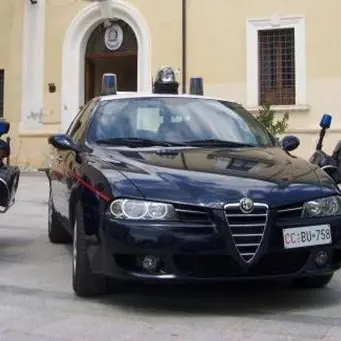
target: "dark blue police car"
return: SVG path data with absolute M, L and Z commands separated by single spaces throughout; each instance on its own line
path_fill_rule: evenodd
M 115 75 L 104 75 L 103 95 L 88 102 L 73 121 L 66 134 L 57 134 L 49 138 L 54 157 L 48 175 L 50 185 L 48 235 L 52 243 L 73 243 L 73 288 L 77 295 L 89 296 L 108 292 L 109 282 L 121 280 L 196 281 L 259 279 L 292 279 L 295 284 L 305 287 L 323 287 L 330 281 L 341 262 L 341 194 L 332 180 L 323 170 L 289 153 L 298 146 L 298 140 L 290 137 L 284 139 L 281 146 L 256 119 L 240 105 L 226 100 L 207 97 L 200 94 L 177 95 L 177 84 L 171 70 L 160 70 L 153 93 L 116 93 Z

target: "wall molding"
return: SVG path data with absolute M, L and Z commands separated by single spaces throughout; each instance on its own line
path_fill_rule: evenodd
M 20 125 L 24 128 L 36 128 L 42 125 L 39 119 L 37 119 L 37 115 L 43 111 L 44 101 L 44 81 L 45 37 L 45 21 L 46 11 L 45 0 L 39 0 L 38 4 L 33 5 L 28 1 L 24 1 L 24 16 L 22 40 L 23 40 L 22 65 L 22 93 L 21 114 Z

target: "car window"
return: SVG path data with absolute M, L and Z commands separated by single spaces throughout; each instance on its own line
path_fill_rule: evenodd
M 162 121 L 159 108 L 137 108 L 136 117 L 137 122 L 136 123 L 136 129 L 139 130 L 143 130 L 152 132 L 157 133 L 158 130 Z
M 173 142 L 184 142 L 193 140 L 214 139 L 224 140 L 257 146 L 272 146 L 273 142 L 269 133 L 249 112 L 240 105 L 230 102 L 204 98 L 172 97 L 163 97 L 124 98 L 102 101 L 97 108 L 90 126 L 88 137 L 91 141 L 120 138 L 143 138 L 163 140 Z
M 90 101 L 80 112 L 77 116 L 75 120 L 70 127 L 70 130 L 68 134 L 74 141 L 79 142 L 80 142 L 83 136 L 83 134 L 87 128 L 88 121 L 91 113 L 94 107 L 97 103 L 97 101 Z
M 80 118 L 89 106 L 91 103 L 91 101 L 90 101 L 84 106 L 83 106 L 77 114 L 71 123 L 69 127 L 66 132 L 66 135 L 71 136 L 74 134 L 74 133 L 78 128 L 80 122 Z

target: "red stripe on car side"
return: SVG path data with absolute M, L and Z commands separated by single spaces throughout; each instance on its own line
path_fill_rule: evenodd
M 92 185 L 87 182 L 83 179 L 76 173 L 74 172 L 70 172 L 70 175 L 77 181 L 82 185 L 97 195 L 103 200 L 109 202 L 111 201 L 110 197 L 109 197 L 105 194 L 97 189 Z

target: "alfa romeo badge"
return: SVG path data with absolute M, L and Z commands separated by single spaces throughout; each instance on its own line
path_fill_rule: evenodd
M 254 206 L 254 202 L 249 198 L 246 197 L 240 200 L 240 202 L 239 207 L 240 205 L 240 210 L 245 213 L 251 213 L 253 210 Z

